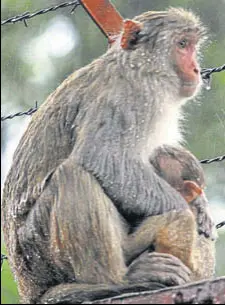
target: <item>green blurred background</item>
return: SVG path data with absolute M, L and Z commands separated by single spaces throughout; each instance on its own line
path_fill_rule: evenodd
M 2 66 L 2 115 L 23 111 L 35 105 L 35 100 L 40 105 L 53 90 L 72 72 L 102 54 L 107 49 L 107 41 L 81 7 L 77 8 L 74 13 L 70 14 L 71 7 L 62 9 L 28 20 L 28 28 L 21 22 L 2 26 L 1 62 Z M 213 75 L 211 91 L 204 90 L 197 100 L 187 106 L 187 119 L 186 146 L 200 159 L 209 158 L 225 154 L 225 71 Z M 179 6 L 190 9 L 199 14 L 209 30 L 209 43 L 205 46 L 201 60 L 203 67 L 211 67 L 220 66 L 225 63 L 225 0 L 114 0 L 113 2 L 124 18 L 129 18 L 148 10 L 162 10 L 170 6 Z M 204 165 L 207 181 L 207 188 L 206 192 L 210 202 L 213 215 L 216 223 L 225 219 L 225 162 Z M 3 187 L 4 180 L 11 163 L 13 153 L 29 121 L 29 117 L 4 121 L 1 126 L 2 144 L 1 148 L 2 158 L 2 164 L 1 187 Z M 55 0 L 44 1 L 12 0 L 3 0 L 1 20 L 27 11 L 31 12 L 64 2 Z M 1 274 L 2 304 L 18 303 L 16 284 L 10 272 L 7 262 L 5 262 Z M 225 230 L 220 228 L 217 244 L 217 258 L 216 275 L 225 275 Z M 3 241 L 2 246 L 2 253 L 6 253 Z

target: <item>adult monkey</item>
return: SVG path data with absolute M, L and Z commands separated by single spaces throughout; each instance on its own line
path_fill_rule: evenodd
M 146 217 L 163 213 L 174 209 L 181 210 L 186 207 L 186 202 L 179 194 L 154 172 L 148 161 L 149 156 L 155 147 L 165 143 L 176 145 L 182 139 L 179 126 L 181 116 L 181 106 L 198 92 L 201 82 L 199 67 L 196 58 L 196 50 L 204 36 L 204 30 L 198 18 L 185 10 L 172 8 L 164 12 L 148 12 L 130 21 L 126 21 L 122 32 L 117 38 L 111 48 L 102 56 L 86 67 L 74 73 L 57 88 L 34 116 L 15 153 L 13 163 L 5 184 L 2 204 L 3 210 L 3 229 L 10 262 L 16 278 L 22 303 L 38 303 L 42 294 L 46 292 L 40 302 L 63 301 L 79 302 L 102 295 L 110 290 L 114 293 L 138 289 L 163 287 L 159 283 L 170 285 L 184 283 L 190 281 L 190 271 L 177 259 L 169 255 L 155 253 L 146 255 L 144 266 L 142 258 L 140 265 L 129 278 L 129 266 L 126 266 L 122 248 L 124 239 L 133 223 Z M 145 278 L 145 283 L 135 284 L 139 278 Z M 158 282 L 158 286 L 151 282 L 153 278 Z M 202 229 L 203 233 L 208 224 L 204 223 Z

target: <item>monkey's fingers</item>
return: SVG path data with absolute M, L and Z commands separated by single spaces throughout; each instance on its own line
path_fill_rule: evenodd
M 208 201 L 203 191 L 203 194 L 197 198 L 191 203 L 196 210 L 197 214 L 196 218 L 197 224 L 198 232 L 201 236 L 202 233 L 206 238 L 211 238 L 209 239 L 214 240 L 216 239 L 216 235 L 215 226 L 214 222 L 210 214 L 209 210 L 209 206 Z
M 132 282 L 141 282 L 139 281 L 148 282 L 146 281 L 153 282 L 158 282 L 167 286 L 181 285 L 187 283 L 191 281 L 191 276 L 192 274 L 189 268 L 182 263 L 179 259 L 169 254 L 164 254 L 154 252 L 156 253 L 144 253 L 130 265 L 127 275 L 129 281 Z
M 199 234 L 203 234 L 206 238 L 210 238 L 211 240 L 215 240 L 216 238 L 216 234 L 215 225 L 210 213 L 209 210 L 207 199 L 204 197 L 199 197 L 199 199 L 197 200 L 200 206 L 198 209 L 198 217 L 197 215 L 198 223 L 198 228 Z
M 183 284 L 190 281 L 191 275 L 192 277 L 192 272 L 180 259 L 175 256 L 170 254 L 164 253 L 153 252 L 152 254 L 151 252 L 151 261 L 153 265 L 153 270 L 169 273 L 171 273 L 171 279 L 175 278 L 173 276 L 177 277 L 178 279 L 177 285 L 178 284 Z
M 217 232 L 216 229 L 215 224 L 211 217 L 208 213 L 204 213 L 203 217 L 203 221 L 202 223 L 198 225 L 198 232 L 201 236 L 202 233 L 206 238 L 210 238 L 212 241 L 216 240 L 217 236 Z
M 166 253 L 152 252 L 153 253 L 148 253 L 148 256 L 151 257 L 152 262 L 154 262 L 156 263 L 159 259 L 164 261 L 166 265 L 171 265 L 180 267 L 181 266 L 185 269 L 186 273 L 190 275 L 191 274 L 191 270 L 185 265 L 183 263 L 180 259 L 170 254 Z

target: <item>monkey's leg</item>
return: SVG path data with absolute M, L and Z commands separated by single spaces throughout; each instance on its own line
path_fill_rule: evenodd
M 122 245 L 124 237 L 127 233 L 125 223 L 112 202 L 104 193 L 101 187 L 93 176 L 69 160 L 66 160 L 57 170 L 53 177 L 53 182 L 57 193 L 55 202 L 51 212 L 50 222 L 51 252 L 55 263 L 62 269 L 69 265 L 73 271 L 74 275 L 73 279 L 78 283 L 95 284 L 105 284 L 121 283 L 125 274 L 127 269 L 124 260 Z
M 124 239 L 123 234 L 127 234 L 126 229 L 121 217 L 113 203 L 109 200 L 93 177 L 68 159 L 61 164 L 49 178 L 40 195 L 21 225 L 17 230 L 18 240 L 16 247 L 17 255 L 15 265 L 19 265 L 18 279 L 20 294 L 24 303 L 34 302 L 39 296 L 51 287 L 61 283 L 72 282 L 91 284 L 105 283 L 110 284 L 122 282 L 127 269 L 125 263 L 121 244 Z

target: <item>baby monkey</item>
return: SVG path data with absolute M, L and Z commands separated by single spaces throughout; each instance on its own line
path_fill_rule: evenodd
M 187 150 L 164 145 L 156 149 L 150 157 L 150 164 L 155 168 L 155 173 L 164 179 L 181 194 L 187 203 L 187 209 L 182 211 L 174 210 L 170 212 L 147 218 L 133 233 L 128 236 L 128 240 L 125 244 L 125 255 L 128 264 L 138 255 L 148 249 L 153 245 L 156 252 L 172 254 L 182 260 L 185 265 L 189 267 L 192 272 L 192 280 L 198 280 L 208 278 L 214 275 L 215 259 L 215 243 L 216 233 L 212 219 L 208 209 L 208 202 L 204 192 L 205 181 L 203 170 L 198 160 Z M 203 232 L 201 228 L 205 223 L 209 223 L 207 232 Z M 135 268 L 135 260 L 132 267 Z

